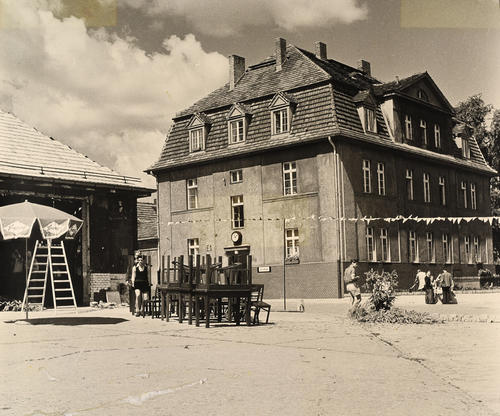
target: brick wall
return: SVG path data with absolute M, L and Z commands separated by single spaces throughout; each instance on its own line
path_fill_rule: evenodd
M 118 291 L 119 283 L 125 283 L 127 276 L 125 273 L 92 273 L 90 279 L 90 296 L 92 300 L 94 297 L 94 293 L 98 292 L 101 290 L 107 290 Z

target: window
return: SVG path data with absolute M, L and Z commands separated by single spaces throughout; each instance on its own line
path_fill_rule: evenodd
M 440 201 L 440 205 L 445 206 L 446 204 L 446 181 L 444 176 L 440 176 L 439 179 L 439 191 Z
M 381 254 L 381 260 L 384 262 L 389 262 L 390 260 L 390 249 L 388 235 L 388 231 L 386 228 L 382 228 L 380 231 Z
M 194 239 L 189 239 L 187 240 L 188 244 L 188 255 L 190 255 L 194 257 L 194 264 L 196 264 L 196 257 L 199 253 L 199 239 L 197 238 L 192 238 Z
M 375 112 L 373 109 L 365 107 L 365 121 L 366 129 L 368 132 L 372 132 L 376 133 L 377 129 L 376 128 L 376 121 Z
M 296 162 L 284 162 L 283 165 L 283 191 L 284 195 L 293 195 L 297 193 L 297 173 Z
M 427 94 L 424 90 L 420 89 L 419 89 L 417 93 L 417 96 L 418 98 L 427 102 L 429 101 Z
M 438 124 L 434 124 L 434 143 L 436 148 L 441 148 L 441 140 L 440 127 Z
M 203 149 L 204 135 L 204 128 L 203 127 L 190 130 L 189 132 L 190 142 L 189 140 L 190 148 L 190 152 L 192 152 L 199 151 Z
M 468 207 L 467 188 L 467 185 L 465 181 L 462 181 L 461 184 L 461 188 L 463 199 L 463 207 L 466 208 Z
M 288 108 L 285 108 L 272 111 L 273 129 L 273 134 L 279 134 L 284 133 L 289 131 L 289 125 Z
M 409 262 L 418 262 L 418 242 L 416 234 L 417 233 L 413 230 L 409 230 L 408 239 L 409 244 L 408 245 Z
M 428 261 L 428 262 L 433 263 L 435 262 L 435 252 L 433 234 L 432 232 L 426 232 L 427 257 Z
M 473 183 L 471 183 L 470 186 L 470 191 L 471 205 L 471 209 L 475 210 L 477 209 L 476 192 L 476 185 Z
M 238 170 L 236 170 L 230 171 L 230 183 L 238 183 L 243 181 L 243 177 L 242 170 L 240 169 Z
M 243 199 L 243 195 L 240 195 L 231 197 L 232 215 L 232 222 L 233 228 L 240 228 L 244 227 L 244 212 Z
M 198 189 L 197 180 L 196 178 L 194 179 L 188 179 L 186 183 L 187 187 L 187 208 L 190 209 L 194 209 L 198 208 Z
M 465 257 L 466 263 L 472 263 L 472 256 L 471 245 L 470 236 L 464 236 L 464 245 Z
M 299 257 L 299 234 L 298 229 L 288 229 L 287 228 L 285 237 L 286 239 L 286 257 L 289 258 L 295 256 Z
M 470 147 L 469 140 L 466 138 L 462 138 L 462 156 L 467 159 L 470 159 L 471 155 L 470 154 Z
M 379 162 L 378 164 L 377 162 L 377 169 L 378 189 L 378 194 L 381 195 L 385 195 L 385 167 L 384 163 Z
M 245 124 L 243 118 L 235 120 L 233 120 L 229 121 L 229 143 L 232 144 L 242 142 L 245 140 Z
M 367 256 L 367 260 L 372 262 L 376 261 L 376 250 L 374 242 L 374 239 L 373 228 L 369 227 L 366 230 L 366 238 Z
M 371 163 L 369 160 L 363 160 L 363 168 L 362 166 L 363 174 L 363 184 L 364 188 L 363 188 L 365 193 L 371 193 L 371 173 L 370 169 Z
M 427 131 L 427 125 L 425 120 L 420 120 L 421 135 L 422 141 L 423 144 L 426 145 L 428 144 Z
M 408 200 L 412 200 L 414 199 L 413 182 L 413 171 L 410 169 L 406 169 L 406 180 L 407 198 Z
M 474 236 L 473 240 L 474 252 L 474 258 L 476 263 L 481 262 L 481 261 L 480 240 L 478 236 Z
M 427 203 L 431 202 L 430 185 L 430 178 L 428 173 L 424 173 L 423 176 L 423 180 L 424 198 L 424 202 L 428 202 Z
M 451 248 L 450 236 L 447 234 L 443 234 L 442 237 L 443 255 L 443 259 L 445 263 L 452 263 Z
M 405 138 L 408 140 L 413 140 L 412 121 L 411 116 L 407 115 L 405 115 Z

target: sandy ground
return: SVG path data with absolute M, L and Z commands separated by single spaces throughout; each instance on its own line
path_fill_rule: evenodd
M 171 322 L 132 317 L 126 308 L 96 310 L 82 309 L 78 315 L 67 313 L 53 317 L 52 311 L 36 312 L 28 323 L 23 320 L 25 314 L 7 312 L 0 314 L 0 413 L 7 415 L 167 415 L 190 414 L 217 415 L 421 415 L 500 415 L 500 360 L 498 352 L 500 337 L 500 323 L 468 322 L 449 322 L 437 325 L 375 325 L 352 322 L 346 316 L 349 299 L 305 301 L 305 313 L 291 313 L 298 301 L 289 301 L 284 313 L 282 301 L 274 301 L 269 325 L 253 326 L 215 325 L 209 329 Z M 423 296 L 400 296 L 397 305 L 416 309 L 430 307 L 453 307 L 452 313 L 445 309 L 443 313 L 500 315 L 500 293 L 459 296 L 460 305 L 423 305 Z

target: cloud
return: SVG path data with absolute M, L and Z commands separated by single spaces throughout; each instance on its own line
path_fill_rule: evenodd
M 21 119 L 45 133 L 63 142 L 100 163 L 115 169 L 122 174 L 137 176 L 157 159 L 172 117 L 175 113 L 224 83 L 227 76 L 227 58 L 217 53 L 207 53 L 192 34 L 182 38 L 172 36 L 164 40 L 162 53 L 148 54 L 137 46 L 133 38 L 123 39 L 104 30 L 88 30 L 82 19 L 73 17 L 61 19 L 54 16 L 54 3 L 38 0 L 0 0 L 0 7 L 3 25 L 0 30 L 0 107 L 15 114 Z
M 128 6 L 145 10 L 152 16 L 165 15 L 171 16 L 175 15 L 183 17 L 202 33 L 217 36 L 228 36 L 239 32 L 243 27 L 264 25 L 275 26 L 289 31 L 301 29 L 324 27 L 340 23 L 348 24 L 366 18 L 368 12 L 366 4 L 359 4 L 358 0 L 294 0 L 214 0 L 210 1 L 188 0 L 123 0 Z

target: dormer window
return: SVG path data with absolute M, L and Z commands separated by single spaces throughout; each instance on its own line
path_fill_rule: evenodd
M 202 145 L 204 141 L 204 139 L 203 128 L 199 128 L 191 130 L 190 130 L 189 134 L 190 138 L 190 152 L 193 152 L 197 151 L 202 150 Z
M 244 123 L 243 119 L 237 119 L 239 120 L 234 120 L 229 122 L 229 131 L 230 143 L 237 143 L 242 142 L 245 140 L 244 129 Z
M 291 127 L 292 105 L 292 101 L 286 96 L 282 93 L 278 93 L 273 99 L 269 107 L 271 111 L 272 135 L 276 135 L 286 133 L 290 131 Z
M 288 109 L 284 108 L 286 109 L 275 110 L 272 112 L 273 116 L 273 134 L 278 134 L 286 132 L 290 131 L 289 130 L 289 124 Z
M 239 104 L 234 104 L 231 108 L 227 116 L 228 124 L 228 141 L 230 145 L 244 142 L 246 140 L 246 136 L 248 124 L 248 120 L 249 112 L 243 105 Z
M 427 93 L 424 90 L 420 89 L 419 89 L 417 93 L 417 97 L 422 100 L 427 102 L 429 101 Z
M 207 116 L 200 113 L 198 113 L 193 116 L 188 124 L 187 128 L 189 133 L 189 153 L 200 151 L 205 149 L 206 136 L 208 132 L 209 120 Z
M 376 130 L 376 125 L 375 110 L 371 108 L 366 107 L 364 110 L 365 112 L 365 119 L 366 131 L 376 133 L 377 129 Z
M 469 140 L 466 138 L 461 138 L 462 142 L 462 156 L 467 159 L 470 159 L 471 156 L 470 151 L 470 147 Z
M 353 100 L 356 104 L 358 113 L 364 132 L 377 133 L 377 127 L 376 112 L 377 104 L 370 91 L 368 90 L 364 90 L 357 93 L 353 98 Z

